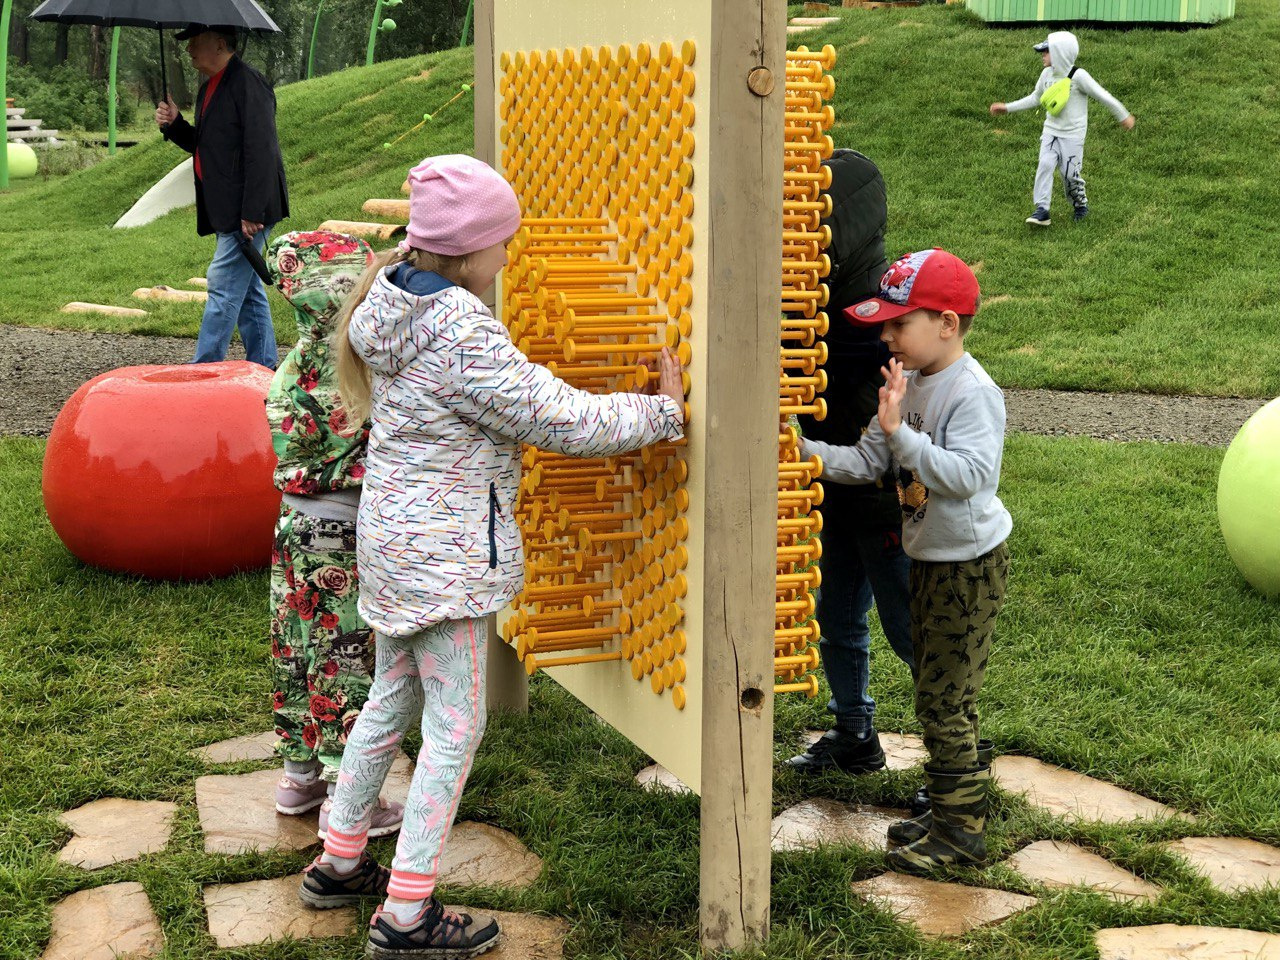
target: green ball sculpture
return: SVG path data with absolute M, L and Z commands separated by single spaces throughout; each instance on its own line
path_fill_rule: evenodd
M 1280 397 L 1258 410 L 1242 427 L 1228 448 L 1220 470 L 1218 489 L 1218 513 L 1220 525 L 1229 554 L 1245 579 L 1266 596 L 1280 596 Z
M 9 174 L 11 179 L 27 179 L 35 176 L 38 171 L 38 159 L 36 153 L 28 144 L 12 142 L 8 144 L 8 156 Z

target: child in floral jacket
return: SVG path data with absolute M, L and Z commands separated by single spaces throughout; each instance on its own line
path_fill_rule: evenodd
M 277 752 L 284 758 L 285 772 L 276 789 L 276 808 L 282 814 L 300 814 L 321 805 L 320 836 L 325 837 L 330 804 L 325 798 L 336 782 L 347 737 L 368 696 L 374 659 L 374 637 L 357 610 L 359 580 L 355 552 L 355 529 L 370 424 L 348 422 L 339 397 L 328 341 L 341 305 L 373 258 L 373 250 L 362 240 L 330 232 L 292 232 L 273 241 L 266 256 L 278 288 L 296 309 L 299 342 L 279 366 L 267 398 L 267 413 L 278 463 L 273 479 L 284 495 L 273 547 L 271 585 L 271 645 L 274 668 L 273 710 L 278 737 Z M 399 828 L 403 813 L 400 804 L 378 803 L 370 834 L 383 837 Z

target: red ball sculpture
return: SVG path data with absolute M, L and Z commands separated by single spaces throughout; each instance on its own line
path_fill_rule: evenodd
M 82 562 L 104 569 L 169 580 L 193 580 L 224 576 L 268 565 L 281 496 L 271 480 L 276 461 L 264 408 L 272 371 L 247 361 L 192 365 L 126 367 L 103 374 L 82 385 L 63 407 L 51 430 L 43 465 L 42 484 L 45 509 L 60 539 Z

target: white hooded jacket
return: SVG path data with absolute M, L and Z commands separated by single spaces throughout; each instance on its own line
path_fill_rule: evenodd
M 361 615 L 379 633 L 403 638 L 442 621 L 483 616 L 503 608 L 523 588 L 524 562 L 521 533 L 515 516 L 522 442 L 563 454 L 597 458 L 629 451 L 682 434 L 683 413 L 671 398 L 624 393 L 598 396 L 574 389 L 517 351 L 507 332 L 477 297 L 455 285 L 423 297 L 398 288 L 384 271 L 352 318 L 348 335 L 351 345 L 373 370 L 372 423 L 359 516 L 357 548 Z
M 1043 135 L 1084 142 L 1088 126 L 1088 99 L 1093 98 L 1108 108 L 1119 122 L 1129 116 L 1129 111 L 1085 70 L 1077 69 L 1073 77 L 1070 95 L 1062 111 L 1056 116 L 1046 113 L 1043 130 Z M 1048 34 L 1050 66 L 1044 68 L 1032 94 L 1005 105 L 1010 113 L 1039 108 L 1041 95 L 1055 82 L 1068 76 L 1078 56 L 1079 45 L 1076 37 L 1070 32 L 1061 31 Z

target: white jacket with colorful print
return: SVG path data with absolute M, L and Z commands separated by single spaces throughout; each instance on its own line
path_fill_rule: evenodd
M 524 564 L 521 533 L 514 515 L 520 477 L 521 443 L 568 455 L 603 457 L 629 451 L 682 434 L 683 413 L 671 398 L 624 393 L 595 395 L 574 389 L 517 351 L 506 330 L 476 296 L 455 285 L 424 297 L 399 289 L 383 272 L 351 319 L 348 341 L 373 370 L 372 420 L 357 535 L 361 615 L 379 633 L 403 638 L 442 621 L 484 616 L 505 607 L 523 588 Z

